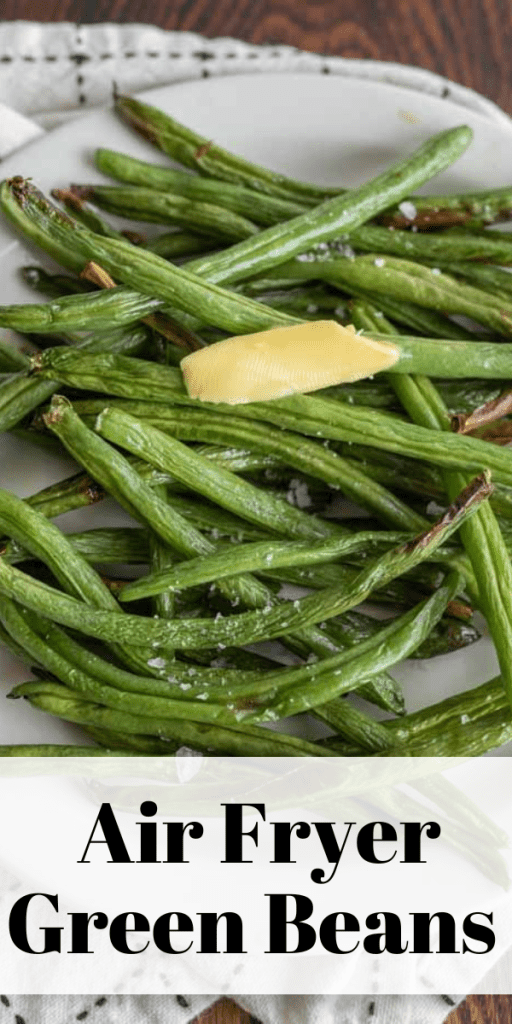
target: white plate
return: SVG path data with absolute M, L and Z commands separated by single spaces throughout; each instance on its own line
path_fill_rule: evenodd
M 146 92 L 147 99 L 198 131 L 241 154 L 296 177 L 321 183 L 353 186 L 370 177 L 415 148 L 434 133 L 465 121 L 476 133 L 472 146 L 456 165 L 432 181 L 423 192 L 452 192 L 509 185 L 512 162 L 512 127 L 490 121 L 451 102 L 387 84 L 325 76 L 299 74 L 212 79 Z M 95 112 L 63 126 L 3 162 L 4 177 L 20 174 L 31 177 L 45 191 L 74 182 L 104 181 L 92 165 L 93 150 L 99 145 L 119 149 L 141 158 L 166 163 L 166 158 L 125 127 L 109 110 Z M 408 709 L 412 710 L 489 679 L 498 669 L 490 640 L 484 639 L 467 650 L 429 661 L 407 663 L 396 671 L 405 684 Z M 0 484 L 24 496 L 72 471 L 71 463 L 36 451 L 30 452 L 11 438 L 0 438 Z M 23 702 L 2 702 L 0 737 L 1 743 L 79 741 L 81 731 L 36 712 Z M 21 265 L 36 261 L 51 267 L 51 262 L 25 244 L 6 224 L 0 224 L 0 303 L 37 301 L 37 296 L 24 286 L 17 271 Z M 119 521 L 121 513 L 111 503 L 64 517 L 62 529 L 75 530 Z M 0 676 L 3 691 L 27 677 L 27 671 L 17 660 L 0 650 Z M 512 745 L 500 752 L 512 753 Z

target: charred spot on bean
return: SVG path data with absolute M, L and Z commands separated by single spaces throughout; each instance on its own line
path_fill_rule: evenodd
M 78 489 L 78 493 L 84 495 L 87 499 L 89 504 L 93 504 L 105 499 L 106 493 L 91 477 L 85 477 L 80 483 Z
M 208 154 L 214 144 L 212 139 L 198 147 L 194 154 L 194 159 L 199 160 L 204 156 Z

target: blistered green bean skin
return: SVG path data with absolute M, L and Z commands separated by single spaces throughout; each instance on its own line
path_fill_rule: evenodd
M 217 237 L 222 242 L 236 241 L 251 237 L 258 232 L 257 226 L 247 218 L 207 202 L 192 201 L 181 195 L 174 195 L 170 192 L 160 192 L 150 188 L 126 186 L 75 186 L 75 191 L 79 197 L 89 198 L 97 205 L 111 213 L 131 219 L 148 221 L 152 223 L 169 224 L 210 237 Z
M 162 307 L 162 303 L 122 288 L 115 288 L 109 291 L 88 293 L 81 295 L 69 295 L 44 304 L 5 306 L 0 308 L 0 327 L 7 327 L 21 332 L 43 334 L 69 330 L 73 331 L 108 330 L 135 322 Z
M 297 201 L 282 199 L 235 184 L 217 181 L 206 177 L 193 176 L 185 172 L 139 160 L 108 149 L 98 149 L 95 154 L 95 163 L 100 170 L 114 178 L 129 184 L 151 188 L 226 207 L 240 215 L 261 224 L 270 225 L 297 215 L 304 211 L 304 205 Z

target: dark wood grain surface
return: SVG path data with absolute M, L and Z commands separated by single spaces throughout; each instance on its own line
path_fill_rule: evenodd
M 354 58 L 370 58 L 410 64 L 437 72 L 490 98 L 512 115 L 512 0 L 152 0 L 71 0 L 49 0 L 44 4 L 28 0 L 2 0 L 0 11 L 3 20 L 25 19 L 51 22 L 65 20 L 81 23 L 112 22 L 150 22 L 166 29 L 196 31 L 208 37 L 229 36 L 257 44 L 287 44 L 315 52 Z M 512 1024 L 512 996 L 473 996 L 448 1016 L 447 1024 Z M 221 999 L 194 1024 L 256 1024 L 251 1017 L 229 1000 Z

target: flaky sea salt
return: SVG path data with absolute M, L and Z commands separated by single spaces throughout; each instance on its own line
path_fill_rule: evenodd
M 166 666 L 166 660 L 162 657 L 151 658 L 147 663 L 148 667 L 158 669 L 164 669 Z
M 414 220 L 417 215 L 417 210 L 413 203 L 407 200 L 400 203 L 398 207 L 403 216 L 409 220 Z

